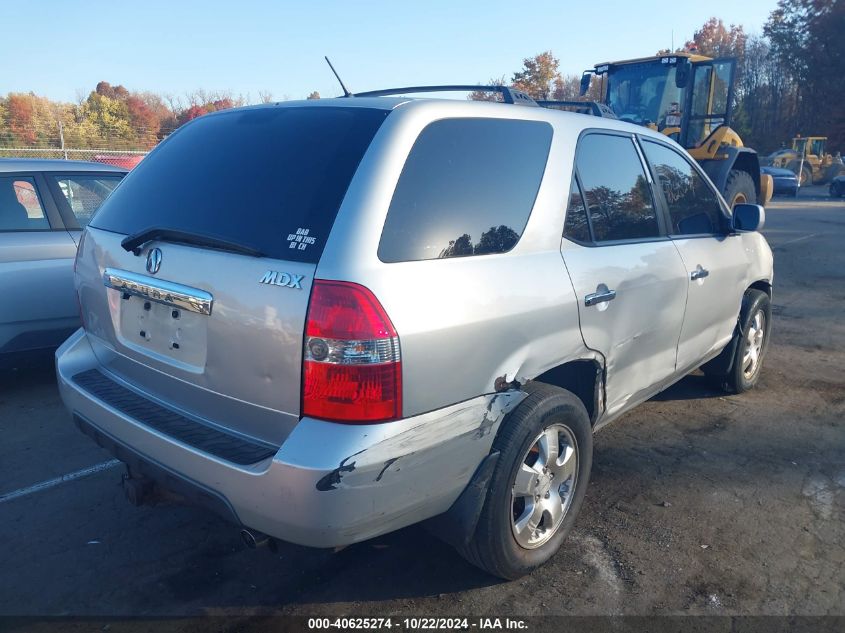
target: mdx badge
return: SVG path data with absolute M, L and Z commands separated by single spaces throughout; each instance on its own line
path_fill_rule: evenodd
M 301 283 L 304 278 L 304 275 L 299 275 L 268 270 L 259 281 L 259 283 L 302 289 Z
M 160 269 L 162 258 L 162 251 L 158 248 L 153 248 L 148 253 L 146 261 L 146 270 L 152 274 L 156 274 Z

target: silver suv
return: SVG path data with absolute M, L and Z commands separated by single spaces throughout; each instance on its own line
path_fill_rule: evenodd
M 731 211 L 702 171 L 677 144 L 648 129 L 602 118 L 519 104 L 360 96 L 243 108 L 200 117 L 168 138 L 127 177 L 88 226 L 77 260 L 76 283 L 84 324 L 56 353 L 61 394 L 79 428 L 128 464 L 127 495 L 138 503 L 162 487 L 215 509 L 243 528 L 249 541 L 266 536 L 318 548 L 348 545 L 424 520 L 473 563 L 501 577 L 518 578 L 550 558 L 573 526 L 590 477 L 593 432 L 700 366 L 732 393 L 750 389 L 758 380 L 771 322 L 772 254 L 762 235 L 763 208 L 741 204 Z

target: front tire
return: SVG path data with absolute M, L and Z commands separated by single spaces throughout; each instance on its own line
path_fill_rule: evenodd
M 812 170 L 805 165 L 802 169 L 799 182 L 801 186 L 808 186 L 814 184 L 813 181 Z
M 721 378 L 720 385 L 726 392 L 736 394 L 745 392 L 753 388 L 759 380 L 763 361 L 768 347 L 771 328 L 771 303 L 768 293 L 755 289 L 748 289 L 744 295 L 739 321 L 739 329 L 734 336 L 738 338 L 733 361 L 726 375 Z
M 739 170 L 731 170 L 726 181 L 724 196 L 731 209 L 735 205 L 741 203 L 755 204 L 757 199 L 755 185 L 753 179 L 747 172 Z
M 500 455 L 490 483 L 474 536 L 460 552 L 470 562 L 492 574 L 507 579 L 516 579 L 539 567 L 555 554 L 572 528 L 583 501 L 592 465 L 592 428 L 584 404 L 571 392 L 545 384 L 532 382 L 523 386 L 528 395 L 504 421 L 493 445 Z

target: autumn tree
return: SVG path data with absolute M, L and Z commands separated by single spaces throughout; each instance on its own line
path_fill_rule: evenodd
M 45 98 L 33 94 L 11 93 L 4 100 L 0 98 L 0 141 L 3 145 L 44 146 L 50 146 L 55 144 L 59 136 L 58 130 L 57 105 Z
M 511 82 L 513 86 L 521 90 L 535 99 L 549 99 L 554 89 L 555 80 L 559 78 L 559 61 L 550 50 L 523 60 L 523 68 L 514 74 Z
M 470 100 L 479 101 L 501 101 L 502 99 L 501 93 L 493 91 L 476 90 L 470 93 L 467 98 Z M 504 75 L 498 78 L 492 78 L 484 85 L 491 86 L 503 86 L 506 84 Z
M 9 130 L 14 141 L 20 143 L 27 145 L 34 145 L 36 138 L 34 124 L 34 110 L 31 98 L 27 95 L 12 94 L 7 99 L 6 106 L 8 125 Z
M 229 109 L 243 104 L 241 100 L 236 100 L 229 95 L 209 95 L 202 91 L 190 95 L 191 105 L 177 115 L 177 120 L 179 124 L 183 124 L 205 114 L 221 110 Z
M 727 28 L 721 19 L 712 16 L 700 29 L 694 32 L 692 40 L 686 42 L 687 50 L 696 50 L 700 54 L 715 58 L 720 57 L 735 57 L 740 58 L 744 55 L 747 36 L 742 25 L 731 25 Z
M 320 93 L 317 91 L 312 91 L 307 97 L 308 100 L 320 99 Z

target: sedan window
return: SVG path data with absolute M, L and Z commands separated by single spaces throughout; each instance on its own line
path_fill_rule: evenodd
M 93 176 L 79 175 L 67 176 L 63 175 L 54 177 L 60 190 L 77 219 L 79 225 L 83 227 L 87 225 L 93 214 L 121 180 L 122 175 L 108 176 Z
M 50 226 L 35 187 L 35 183 L 32 178 L 17 176 L 0 177 L 0 231 L 50 230 Z

